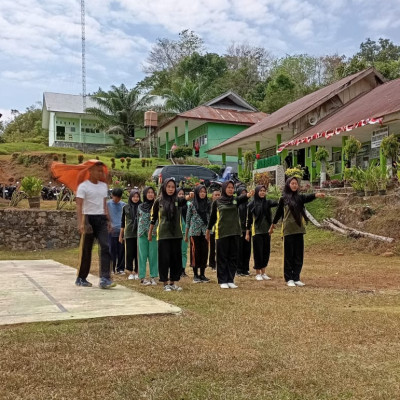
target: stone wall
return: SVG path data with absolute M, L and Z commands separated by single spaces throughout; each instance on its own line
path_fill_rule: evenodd
M 50 249 L 55 249 L 78 246 L 79 242 L 80 236 L 77 230 L 76 212 L 72 211 L 53 211 L 21 209 L 5 209 L 0 211 L 0 219 L 1 223 L 0 236 L 0 247 L 4 247 L 12 250 L 27 250 Z

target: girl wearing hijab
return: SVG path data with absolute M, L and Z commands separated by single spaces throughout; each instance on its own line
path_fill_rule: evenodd
M 208 243 L 205 237 L 210 213 L 210 204 L 207 198 L 207 188 L 203 185 L 199 185 L 195 187 L 194 194 L 194 200 L 188 207 L 186 222 L 185 242 L 187 242 L 190 235 L 191 249 L 193 256 L 194 267 L 193 268 L 194 276 L 193 283 L 209 282 L 209 279 L 205 275 L 205 270 L 207 265 L 208 249 Z
M 158 253 L 156 240 L 148 241 L 148 233 L 150 225 L 150 214 L 155 198 L 155 192 L 153 188 L 148 186 L 143 191 L 143 203 L 138 206 L 138 230 L 137 234 L 138 238 L 139 264 L 139 279 L 141 280 L 141 284 L 145 286 L 152 285 L 157 285 L 155 278 L 158 277 Z M 146 279 L 146 267 L 147 259 L 149 263 L 150 280 Z M 155 231 L 152 236 L 155 237 Z
M 249 276 L 249 264 L 251 253 L 251 243 L 246 240 L 246 228 L 247 212 L 248 200 L 246 196 L 246 200 L 238 206 L 239 214 L 241 229 L 241 236 L 239 242 L 239 252 L 237 270 L 236 276 Z M 247 195 L 247 190 L 244 186 L 240 186 L 237 190 L 237 196 Z
M 236 272 L 238 261 L 238 254 L 239 242 L 241 234 L 241 229 L 238 211 L 238 206 L 244 202 L 255 193 L 252 191 L 237 198 L 234 194 L 235 189 L 233 181 L 227 181 L 222 184 L 222 193 L 221 197 L 213 202 L 209 221 L 206 233 L 206 240 L 210 241 L 210 231 L 215 224 L 215 232 L 217 255 L 217 272 L 218 282 L 222 289 L 237 288 L 234 282 L 234 277 Z
M 182 268 L 181 277 L 187 277 L 186 271 L 187 259 L 187 253 L 188 245 L 186 241 L 182 240 L 181 246 L 182 256 Z M 187 203 L 185 203 L 185 205 L 181 207 L 181 217 L 182 231 L 182 235 L 184 235 L 186 230 L 186 219 L 188 207 Z M 185 193 L 183 188 L 178 186 L 177 191 L 177 195 L 180 199 L 185 197 Z
M 283 195 L 280 199 L 278 205 L 269 233 L 272 234 L 276 223 L 282 218 L 283 222 L 283 227 L 282 225 L 284 244 L 284 276 L 287 286 L 293 287 L 297 286 L 301 287 L 306 285 L 300 280 L 300 274 L 302 269 L 304 256 L 304 235 L 306 232 L 305 225 L 308 220 L 305 210 L 304 204 L 312 201 L 316 198 L 322 198 L 326 196 L 322 193 L 310 194 L 307 195 L 299 194 L 299 180 L 295 177 L 291 177 L 286 180 Z
M 161 188 L 161 192 L 160 197 L 156 199 L 152 207 L 150 225 L 147 239 L 151 242 L 153 238 L 152 234 L 155 225 L 158 220 L 158 225 L 156 230 L 156 234 L 158 245 L 158 262 L 160 281 L 164 283 L 164 291 L 179 291 L 183 289 L 174 283 L 180 280 L 182 269 L 182 259 L 181 244 L 182 240 L 181 209 L 192 196 L 188 196 L 178 199 L 175 180 L 171 178 L 165 180 Z
M 123 208 L 121 223 L 120 237 L 119 239 L 121 243 L 125 240 L 125 268 L 131 272 L 128 278 L 130 280 L 138 280 L 138 260 L 137 237 L 137 216 L 138 208 L 141 203 L 140 198 L 140 191 L 136 188 L 130 192 L 128 203 Z M 133 268 L 133 263 L 135 263 L 135 268 Z
M 272 222 L 271 208 L 278 205 L 277 201 L 266 199 L 267 189 L 266 185 L 258 185 L 256 187 L 253 201 L 249 203 L 247 211 L 247 226 L 246 239 L 250 245 L 250 238 L 252 235 L 253 248 L 254 268 L 256 271 L 256 280 L 260 281 L 272 279 L 266 274 L 266 267 L 267 267 L 270 255 L 270 237 L 268 232 Z

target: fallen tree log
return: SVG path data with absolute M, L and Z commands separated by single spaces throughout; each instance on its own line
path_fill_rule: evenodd
M 305 211 L 308 218 L 313 224 L 314 225 L 320 228 L 323 226 L 312 216 L 310 212 L 306 209 Z
M 332 229 L 337 231 L 341 233 L 343 232 L 349 236 L 354 238 L 365 237 L 375 240 L 384 241 L 382 242 L 392 243 L 395 239 L 393 238 L 377 235 L 371 233 L 360 231 L 345 225 L 339 221 L 333 218 L 329 218 L 324 220 L 327 226 L 328 226 Z M 332 226 L 336 227 L 338 229 L 333 229 Z
M 346 236 L 348 236 L 348 231 L 341 228 L 335 225 L 326 219 L 323 222 L 323 226 L 329 229 L 337 232 Z

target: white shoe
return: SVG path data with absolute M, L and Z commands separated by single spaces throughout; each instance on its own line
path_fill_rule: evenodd
M 183 290 L 182 287 L 178 286 L 174 284 L 173 285 L 169 285 L 171 289 L 171 290 L 176 291 L 181 291 Z
M 156 280 L 153 278 L 152 277 L 150 281 L 151 285 L 156 286 L 157 284 Z
M 226 283 L 222 283 L 224 284 L 220 284 L 220 287 L 223 289 L 228 289 L 229 287 L 230 286 Z
M 163 290 L 168 292 L 172 291 L 172 290 L 170 286 L 171 285 L 164 285 L 164 286 Z
M 296 286 L 294 281 L 293 280 L 289 280 L 287 283 L 287 286 L 291 287 L 295 287 Z
M 141 285 L 146 286 L 152 285 L 151 284 L 151 282 L 146 279 L 144 279 L 141 281 Z
M 255 278 L 257 281 L 262 281 L 263 279 L 262 275 L 261 274 L 257 274 Z
M 135 275 L 133 274 L 131 274 L 128 276 L 128 280 L 135 280 Z
M 139 280 L 138 273 L 137 275 L 135 272 L 133 280 L 134 279 L 135 280 Z
M 234 289 L 239 287 L 233 283 L 228 283 L 228 285 L 227 283 L 228 287 Z
M 264 274 L 261 275 L 261 276 L 263 280 L 271 280 L 271 279 L 268 275 Z
M 294 282 L 295 286 L 301 287 L 305 286 L 305 283 L 304 283 L 299 280 L 300 281 L 296 281 Z

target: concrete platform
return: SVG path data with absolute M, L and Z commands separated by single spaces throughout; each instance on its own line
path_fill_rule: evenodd
M 3 283 L 7 284 L 0 289 L 0 325 L 44 321 L 51 321 L 95 318 L 99 317 L 127 315 L 162 314 L 175 314 L 180 313 L 181 309 L 175 306 L 119 285 L 114 288 L 105 290 L 97 287 L 99 278 L 91 275 L 87 279 L 94 284 L 92 288 L 75 287 L 76 269 L 75 269 L 52 260 L 11 260 L 9 261 L 0 261 L 0 274 Z

